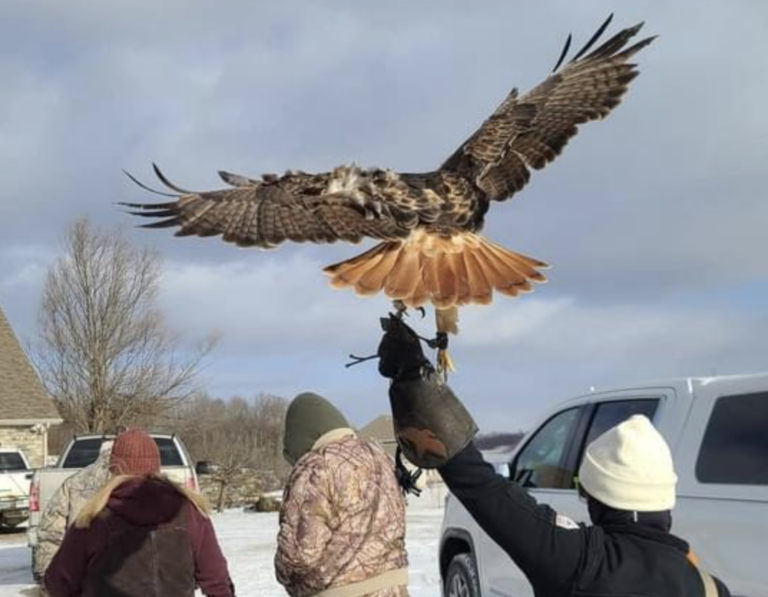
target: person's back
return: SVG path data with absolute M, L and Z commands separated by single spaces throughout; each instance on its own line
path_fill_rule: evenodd
M 280 518 L 280 528 L 275 562 L 277 578 L 292 597 L 326 596 L 331 597 L 339 591 L 348 596 L 407 597 L 407 557 L 405 549 L 405 503 L 394 472 L 394 463 L 380 447 L 358 438 L 338 413 L 338 420 L 323 421 L 323 414 L 306 407 L 307 403 L 326 409 L 320 397 L 310 397 L 305 401 L 299 400 L 287 418 L 286 431 L 287 458 L 295 464 L 287 483 Z M 299 432 L 297 426 L 306 427 Z
M 599 595 L 650 595 L 655 597 L 700 596 L 703 579 L 693 561 L 688 543 L 649 521 L 626 521 L 613 523 L 605 522 L 586 529 L 589 537 L 588 544 L 593 546 L 594 553 L 587 557 L 578 585 L 578 590 Z M 729 597 L 730 593 L 717 579 L 713 579 L 721 597 Z M 631 593 L 627 591 L 628 586 L 633 588 Z
M 198 540 L 192 529 L 200 526 L 199 515 L 188 501 L 169 484 L 159 479 L 138 478 L 125 481 L 113 491 L 107 506 L 91 524 L 91 540 L 88 545 L 89 553 L 93 554 L 83 592 L 84 597 L 105 597 L 129 595 L 164 595 L 193 596 L 195 587 L 194 568 L 191 546 Z

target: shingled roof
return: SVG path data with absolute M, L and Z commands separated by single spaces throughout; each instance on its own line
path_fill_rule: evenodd
M 389 415 L 380 415 L 371 421 L 361 429 L 359 431 L 359 435 L 366 439 L 374 439 L 380 441 L 395 441 L 393 418 Z
M 0 309 L 0 423 L 35 423 L 39 422 L 60 423 L 61 418 L 51 398 L 45 391 L 41 382 L 28 359 L 1 308 Z
M 397 444 L 395 438 L 393 419 L 390 415 L 381 415 L 371 421 L 358 432 L 359 436 L 365 439 L 373 440 L 381 445 L 391 456 L 395 455 Z

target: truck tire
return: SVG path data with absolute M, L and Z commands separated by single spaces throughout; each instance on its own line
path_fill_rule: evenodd
M 474 561 L 470 554 L 466 553 L 462 553 L 455 556 L 450 563 L 447 570 L 444 588 L 444 597 L 481 597 L 478 574 Z

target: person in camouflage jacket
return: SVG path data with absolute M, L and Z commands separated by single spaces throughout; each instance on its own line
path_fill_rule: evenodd
M 113 441 L 104 441 L 101 446 L 99 455 L 94 462 L 65 480 L 49 501 L 41 517 L 38 528 L 38 544 L 33 553 L 33 574 L 36 580 L 41 581 L 51 561 L 61 545 L 67 529 L 74 521 L 80 510 L 110 478 L 109 463 Z
M 407 555 L 405 548 L 405 501 L 397 481 L 393 461 L 380 447 L 358 438 L 341 413 L 325 399 L 314 394 L 305 393 L 295 397 L 286 414 L 284 452 L 286 459 L 294 465 L 284 492 L 275 562 L 277 579 L 292 597 L 408 597 Z

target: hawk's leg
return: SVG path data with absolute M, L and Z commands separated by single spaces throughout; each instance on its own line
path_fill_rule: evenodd
M 458 309 L 456 305 L 444 308 L 435 308 L 435 316 L 437 332 L 433 348 L 437 348 L 436 367 L 438 372 L 442 374 L 446 381 L 449 374 L 455 371 L 454 363 L 448 351 L 448 334 L 458 334 Z
M 448 333 L 443 331 L 437 331 L 435 338 L 426 342 L 432 349 L 437 349 L 436 368 L 438 373 L 442 374 L 446 382 L 449 374 L 455 372 L 455 367 L 452 359 L 448 351 L 448 344 L 449 342 Z

